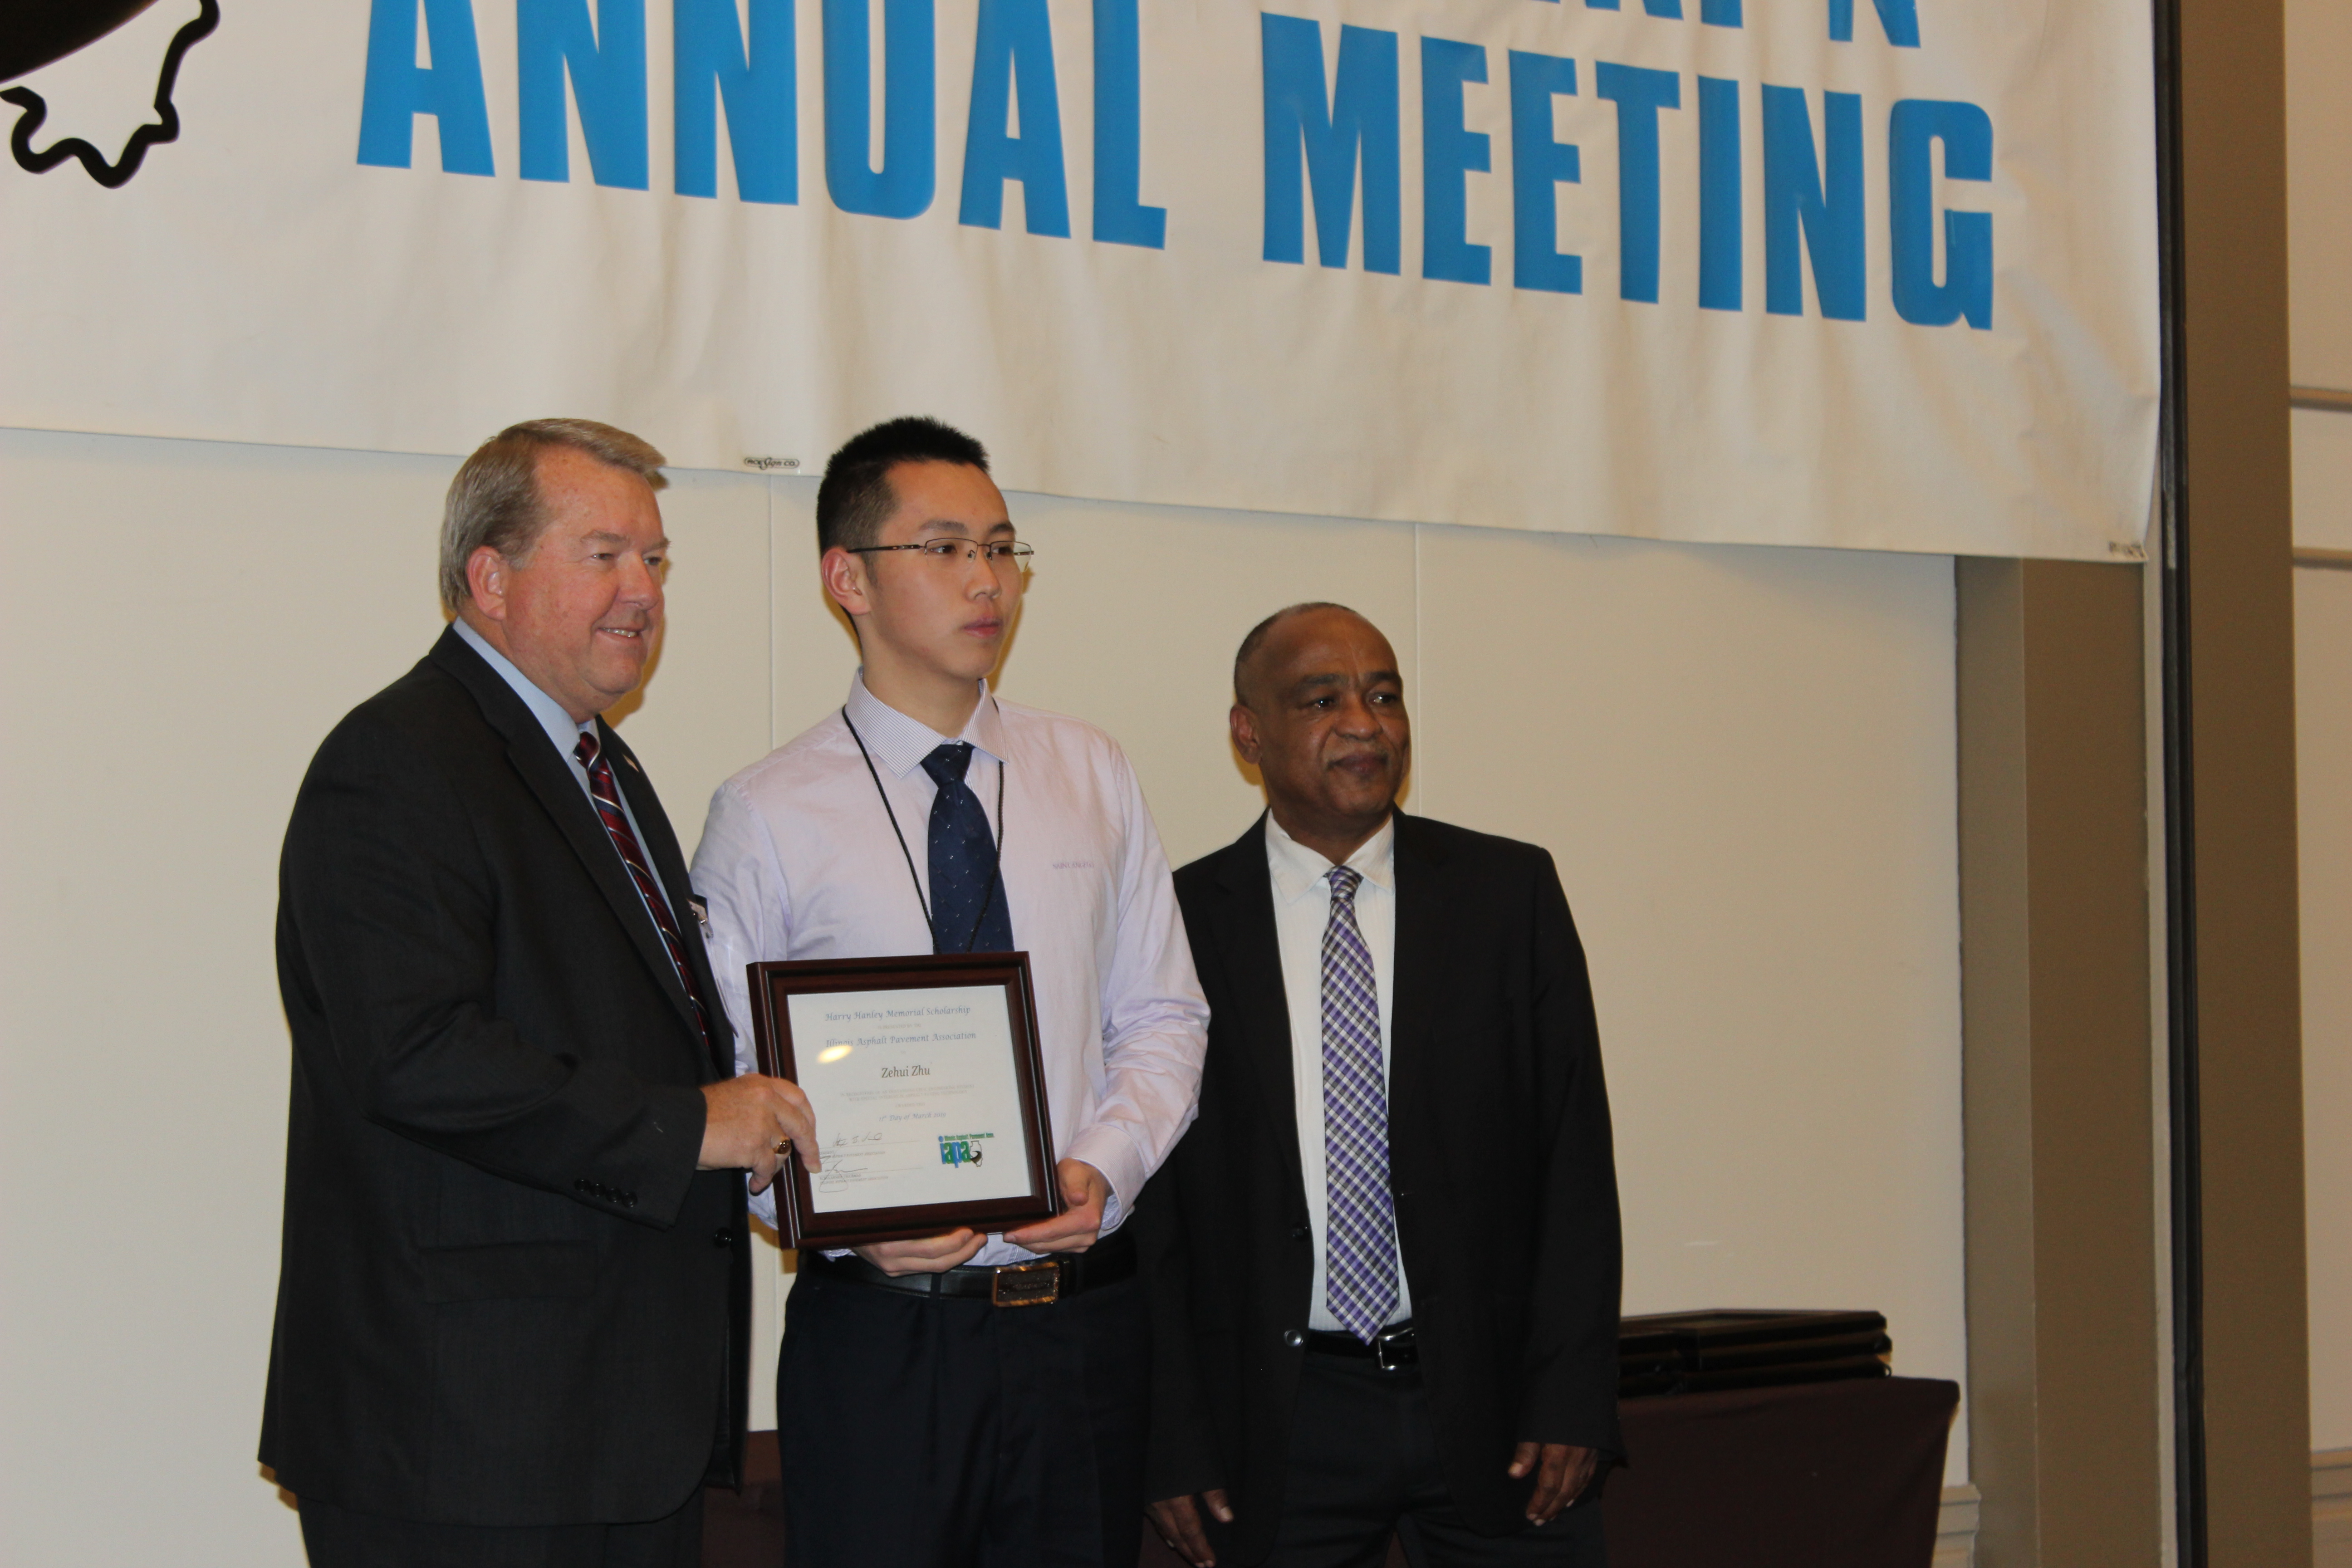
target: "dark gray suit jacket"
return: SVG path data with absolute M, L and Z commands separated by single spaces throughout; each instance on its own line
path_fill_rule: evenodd
M 1472 1526 L 1497 1535 L 1521 1528 L 1530 1483 L 1505 1477 L 1517 1441 L 1561 1442 L 1621 1453 L 1616 1402 L 1620 1237 L 1610 1121 L 1585 959 L 1550 857 L 1538 847 L 1399 814 L 1395 839 L 1396 921 L 1391 1028 L 1391 1172 L 1400 1245 L 1447 1486 Z M 1262 820 L 1234 844 L 1176 872 L 1176 888 L 1212 1016 L 1199 1117 L 1139 1200 L 1136 1218 L 1154 1311 L 1154 1401 L 1147 1484 L 1154 1500 L 1224 1487 L 1236 1510 L 1235 1555 L 1246 1564 L 1266 1554 L 1281 1505 L 1302 1352 L 1288 1338 L 1308 1322 L 1314 1259 L 1295 1110 L 1291 1041 Z
M 293 1042 L 281 1271 L 259 1456 L 288 1489 L 355 1510 L 415 1520 L 512 1526 L 641 1521 L 664 1516 L 738 1468 L 748 1388 L 749 1252 L 740 1173 L 696 1171 L 706 1113 L 698 1086 L 732 1074 L 731 1036 L 714 1004 L 707 1047 L 665 948 L 593 806 L 530 711 L 486 662 L 451 631 L 406 676 L 346 716 L 320 747 L 299 792 L 282 855 L 277 943 L 282 999 Z M 688 869 L 651 785 L 625 743 L 599 726 L 654 868 L 667 889 L 705 997 L 718 995 L 688 902 Z

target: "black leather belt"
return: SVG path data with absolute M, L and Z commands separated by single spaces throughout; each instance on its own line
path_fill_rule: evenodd
M 1348 1332 L 1309 1330 L 1303 1332 L 1303 1348 L 1311 1352 L 1374 1362 L 1381 1372 L 1393 1372 L 1417 1364 L 1418 1352 L 1413 1326 L 1410 1321 L 1383 1329 L 1369 1343 Z
M 844 1282 L 926 1296 L 984 1300 L 1001 1308 L 1045 1305 L 1129 1279 L 1136 1272 L 1138 1252 L 1132 1238 L 1122 1228 L 1085 1253 L 1052 1255 L 1030 1263 L 982 1267 L 967 1265 L 941 1272 L 890 1275 L 852 1253 L 833 1258 L 813 1250 L 802 1253 L 800 1268 Z

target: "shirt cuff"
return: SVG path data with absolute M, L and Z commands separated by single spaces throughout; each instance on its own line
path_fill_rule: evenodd
M 1114 1126 L 1098 1123 L 1077 1133 L 1061 1157 L 1083 1161 L 1102 1173 L 1111 1188 L 1111 1195 L 1106 1205 L 1103 1230 L 1111 1228 L 1113 1212 L 1123 1214 L 1129 1210 L 1147 1174 L 1128 1137 Z

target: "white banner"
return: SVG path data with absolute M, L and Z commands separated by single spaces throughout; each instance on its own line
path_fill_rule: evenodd
M 1006 488 L 1112 500 L 1690 540 L 2102 559 L 2139 555 L 2155 468 L 2158 325 L 2149 18 L 2146 0 L 87 0 L 91 44 L 45 65 L 41 21 L 0 42 L 13 157 L 0 170 L 0 425 L 454 454 L 519 417 L 583 414 L 639 431 L 682 466 L 814 471 L 849 433 L 897 413 L 935 413 L 986 441 Z

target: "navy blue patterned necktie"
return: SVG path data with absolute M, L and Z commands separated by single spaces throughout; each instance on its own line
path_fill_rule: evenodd
M 1375 969 L 1353 907 L 1362 874 L 1343 865 L 1329 871 L 1330 913 L 1322 944 L 1321 1009 L 1327 1170 L 1327 1306 L 1344 1329 L 1368 1344 L 1390 1320 L 1399 1301 L 1393 1199 L 1390 1184 L 1389 1120 Z
M 920 764 L 939 787 L 929 822 L 929 889 L 935 953 L 1014 950 L 1008 904 L 998 872 L 997 849 L 982 804 L 964 780 L 975 748 L 966 742 L 950 742 L 936 748 Z

